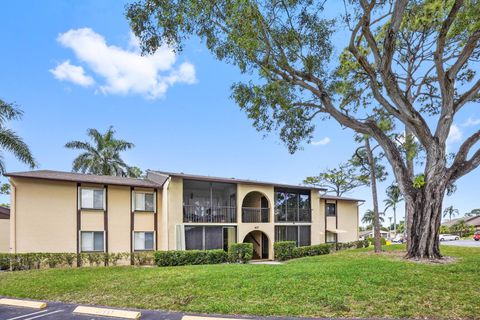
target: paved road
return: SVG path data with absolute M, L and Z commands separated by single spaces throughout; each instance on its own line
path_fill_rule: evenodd
M 25 308 L 0 306 L 0 320 L 31 320 L 35 319 L 42 320 L 60 320 L 65 319 L 69 320 L 71 319 L 80 320 L 103 319 L 111 319 L 113 318 L 89 316 L 73 314 L 72 312 L 78 305 L 53 302 L 48 302 L 47 308 L 40 310 Z M 163 312 L 140 310 L 135 311 L 141 311 L 142 315 L 141 319 L 144 320 L 154 319 L 163 320 L 181 320 L 183 315 L 184 314 L 179 313 Z
M 37 310 L 25 308 L 0 306 L 0 320 L 32 320 L 36 319 L 41 320 L 104 320 L 111 320 L 115 318 L 101 317 L 73 314 L 72 311 L 79 305 L 75 304 L 71 304 L 55 302 L 48 302 L 47 308 L 41 310 Z M 169 312 L 142 310 L 127 309 L 130 310 L 140 311 L 142 315 L 140 320 L 181 320 L 185 314 L 176 312 Z M 316 320 L 313 318 L 299 318 L 277 317 L 257 317 L 239 316 L 217 315 L 200 315 L 188 314 L 191 316 L 197 316 L 199 320 L 202 318 L 206 319 L 220 318 L 226 320 L 238 319 L 245 320 L 261 319 L 262 320 Z M 318 320 L 326 320 L 326 318 L 315 318 Z
M 458 246 L 471 247 L 476 247 L 480 248 L 480 241 L 475 241 L 472 239 L 468 239 L 470 240 L 465 240 L 447 241 L 442 241 L 441 244 L 444 245 Z

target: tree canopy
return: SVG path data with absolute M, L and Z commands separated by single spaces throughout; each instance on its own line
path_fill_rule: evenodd
M 366 183 L 362 180 L 364 179 L 359 179 L 356 169 L 350 162 L 345 163 L 341 163 L 337 168 L 327 169 L 322 172 L 317 176 L 311 176 L 304 179 L 304 184 L 316 186 L 316 187 L 327 188 L 326 192 L 333 193 L 337 196 L 341 196 L 346 193 Z
M 115 132 L 114 127 L 109 127 L 103 135 L 96 129 L 88 129 L 87 134 L 93 143 L 86 141 L 79 141 L 77 140 L 66 143 L 65 147 L 71 149 L 84 151 L 74 159 L 72 166 L 72 171 L 86 173 L 101 175 L 126 176 L 137 177 L 142 174 L 141 170 L 136 167 L 131 167 L 124 162 L 121 157 L 121 152 L 134 148 L 134 144 L 121 139 L 114 138 Z

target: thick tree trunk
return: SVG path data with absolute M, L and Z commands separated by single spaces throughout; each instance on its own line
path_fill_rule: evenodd
M 372 150 L 370 144 L 368 136 L 365 140 L 365 147 L 367 155 L 368 160 L 368 164 L 370 167 L 370 174 L 372 194 L 373 205 L 374 217 L 374 252 L 381 252 L 381 244 L 380 223 L 379 210 L 377 190 L 376 179 L 377 179 L 376 174 L 376 168 L 375 161 Z
M 441 259 L 439 247 L 439 230 L 441 222 L 443 197 L 445 193 L 445 185 L 437 181 L 435 184 L 425 185 L 413 197 L 414 201 L 407 201 L 407 205 L 411 216 L 412 223 L 409 227 L 410 240 L 407 244 L 407 258 L 416 259 Z

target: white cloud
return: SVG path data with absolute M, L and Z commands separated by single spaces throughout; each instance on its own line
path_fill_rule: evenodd
M 447 140 L 447 144 L 452 144 L 461 141 L 463 137 L 463 133 L 462 132 L 458 126 L 454 124 L 452 124 Z
M 88 28 L 80 29 L 72 29 L 60 35 L 56 40 L 65 47 L 72 49 L 78 59 L 82 63 L 98 77 L 103 79 L 103 83 L 97 88 L 105 94 L 140 94 L 152 99 L 162 97 L 170 86 L 179 83 L 192 84 L 196 82 L 195 67 L 186 61 L 175 68 L 176 56 L 172 49 L 167 47 L 160 47 L 154 55 L 141 56 L 138 41 L 132 34 L 127 49 L 107 44 L 103 36 Z
M 462 124 L 462 126 L 467 127 L 476 126 L 480 124 L 480 119 L 477 119 L 470 117 Z
M 61 81 L 68 81 L 81 86 L 86 87 L 93 85 L 95 82 L 93 78 L 85 74 L 85 70 L 80 66 L 71 65 L 68 59 L 53 69 L 48 70 L 54 75 L 54 77 Z
M 311 144 L 315 146 L 321 146 L 329 144 L 331 140 L 330 139 L 329 137 L 326 137 L 317 141 L 312 141 Z

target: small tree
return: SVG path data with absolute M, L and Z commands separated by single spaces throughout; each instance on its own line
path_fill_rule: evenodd
M 368 226 L 373 226 L 373 224 L 375 220 L 375 213 L 373 210 L 369 209 L 370 210 L 367 210 L 361 220 L 363 224 L 367 225 L 367 230 L 368 228 Z M 384 222 L 383 213 L 381 213 L 379 217 L 379 221 L 382 223 Z
M 341 163 L 338 168 L 328 169 L 321 173 L 317 176 L 313 176 L 305 178 L 304 184 L 311 185 L 319 187 L 326 188 L 328 192 L 333 193 L 337 196 L 341 196 L 346 193 L 364 184 L 364 182 L 358 179 L 356 172 L 356 168 L 352 165 L 351 161 L 346 163 Z
M 394 222 L 393 223 L 393 229 L 395 233 L 397 229 L 396 224 L 396 213 L 397 205 L 401 202 L 403 201 L 403 196 L 402 198 L 401 192 L 397 184 L 393 183 L 395 184 L 390 185 L 386 190 L 387 199 L 384 200 L 385 207 L 384 212 L 385 212 L 390 208 L 392 208 L 394 216 L 393 217 Z
M 448 216 L 450 221 L 452 220 L 452 216 L 458 215 L 459 214 L 459 210 L 454 208 L 453 206 L 446 207 L 443 213 L 443 216 L 444 218 Z
M 374 151 L 377 146 L 373 147 L 370 144 L 370 137 L 367 135 L 361 136 L 356 136 L 356 140 L 365 144 L 357 149 L 351 160 L 352 164 L 359 169 L 360 174 L 358 175 L 358 179 L 367 185 L 371 187 L 372 195 L 374 218 L 373 224 L 374 228 L 374 248 L 375 252 L 381 252 L 381 237 L 380 228 L 381 228 L 379 207 L 378 202 L 377 181 L 383 181 L 386 179 L 387 173 L 384 166 L 380 162 L 382 154 L 375 156 Z

